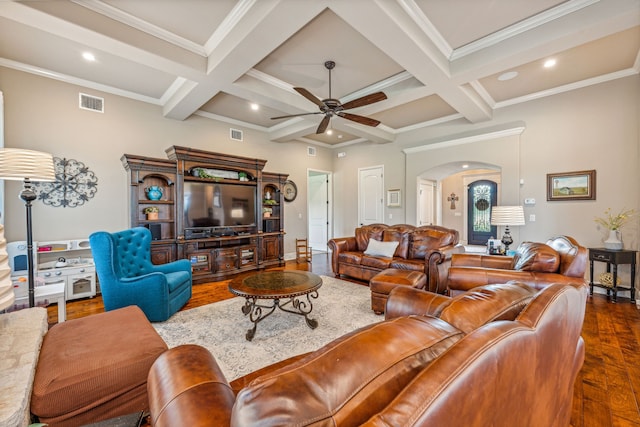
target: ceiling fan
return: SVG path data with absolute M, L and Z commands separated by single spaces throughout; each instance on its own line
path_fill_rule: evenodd
M 335 66 L 335 61 L 326 61 L 324 64 L 329 71 L 329 98 L 321 100 L 309 92 L 307 89 L 299 87 L 293 87 L 298 93 L 317 105 L 321 111 L 310 113 L 305 113 L 273 117 L 271 119 L 278 119 L 317 114 L 325 114 L 316 131 L 316 135 L 324 133 L 329 124 L 331 117 L 338 116 L 365 125 L 374 127 L 379 125 L 380 121 L 370 118 L 345 112 L 344 110 L 355 108 L 367 105 L 387 99 L 386 95 L 382 92 L 378 92 L 361 97 L 343 104 L 339 100 L 331 98 L 331 71 Z

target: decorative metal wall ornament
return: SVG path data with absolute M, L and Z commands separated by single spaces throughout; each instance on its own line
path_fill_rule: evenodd
M 94 173 L 86 166 L 83 163 L 73 159 L 60 158 L 54 157 L 54 161 L 56 178 L 56 182 L 40 182 L 34 183 L 38 193 L 38 197 L 44 204 L 56 207 L 77 207 L 82 205 L 90 199 L 94 197 L 97 191 L 97 184 L 98 180 Z

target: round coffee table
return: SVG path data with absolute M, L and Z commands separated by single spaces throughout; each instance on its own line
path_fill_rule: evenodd
M 248 315 L 254 327 L 246 332 L 246 338 L 249 342 L 253 339 L 258 323 L 273 313 L 276 308 L 286 312 L 303 316 L 309 328 L 314 329 L 318 326 L 318 322 L 308 317 L 313 308 L 312 299 L 318 298 L 318 290 L 322 285 L 322 280 L 319 276 L 308 271 L 273 271 L 257 273 L 240 280 L 232 280 L 228 285 L 230 292 L 246 299 L 245 304 L 242 308 L 243 315 Z M 271 300 L 272 304 L 262 304 L 263 300 Z

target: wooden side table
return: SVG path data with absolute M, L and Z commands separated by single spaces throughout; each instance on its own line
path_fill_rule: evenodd
M 630 290 L 630 303 L 635 303 L 635 275 L 637 251 L 631 250 L 611 250 L 604 248 L 589 248 L 590 272 L 590 294 L 593 295 L 593 290 L 594 286 L 601 287 L 607 289 L 607 295 L 612 290 L 612 301 L 617 303 L 617 290 Z M 594 261 L 603 262 L 607 263 L 606 271 L 613 274 L 612 286 L 608 287 L 598 283 L 594 283 L 593 273 L 594 267 Z M 617 286 L 617 266 L 624 264 L 631 264 L 630 277 L 630 287 Z

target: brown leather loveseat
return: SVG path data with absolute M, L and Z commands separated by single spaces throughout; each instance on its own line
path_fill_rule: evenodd
M 332 252 L 332 268 L 336 277 L 343 275 L 366 281 L 368 281 L 378 273 L 388 268 L 424 272 L 427 276 L 427 290 L 442 293 L 446 288 L 445 282 L 446 276 L 441 277 L 437 274 L 429 275 L 429 271 L 439 272 L 437 266 L 447 262 L 455 252 L 464 252 L 464 246 L 458 245 L 459 239 L 458 231 L 439 226 L 415 226 L 404 224 L 390 226 L 383 224 L 372 224 L 356 228 L 355 236 L 331 239 L 328 244 Z M 384 245 L 397 243 L 394 252 L 386 256 L 378 254 L 368 254 L 374 243 L 378 245 L 380 241 Z M 439 270 L 446 272 L 446 267 Z
M 487 426 L 502 427 L 543 425 L 547 427 L 569 426 L 574 381 L 584 359 L 584 344 L 580 336 L 588 290 L 586 285 L 552 285 L 538 292 L 522 284 L 500 284 L 481 287 L 453 298 L 407 287 L 395 288 L 390 295 L 386 311 L 388 320 L 365 327 L 343 336 L 314 352 L 281 362 L 228 383 L 212 355 L 202 347 L 191 345 L 175 347 L 159 357 L 152 367 L 148 379 L 151 418 L 153 426 L 350 426 Z
M 503 283 L 513 280 L 524 283 L 536 289 L 540 289 L 554 283 L 586 283 L 584 278 L 588 259 L 588 249 L 582 246 L 574 239 L 568 236 L 558 236 L 548 240 L 546 243 L 524 242 L 519 245 L 513 257 L 494 255 L 464 254 L 454 254 L 449 267 L 446 285 L 451 295 L 466 291 L 481 285 L 496 283 Z

